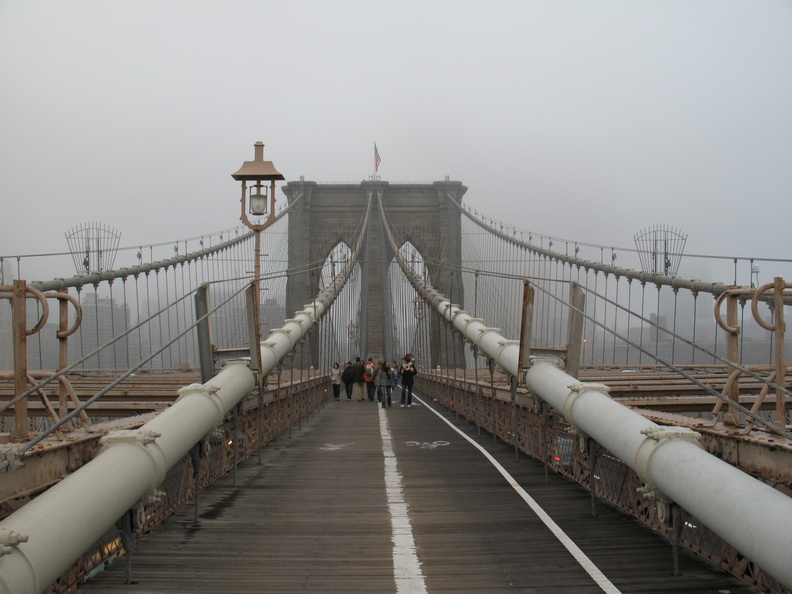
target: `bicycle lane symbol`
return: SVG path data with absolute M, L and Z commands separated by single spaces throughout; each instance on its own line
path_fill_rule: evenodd
M 408 441 L 404 443 L 408 447 L 418 447 L 422 449 L 436 449 L 436 448 L 450 445 L 450 442 L 441 440 L 440 441 L 428 442 Z

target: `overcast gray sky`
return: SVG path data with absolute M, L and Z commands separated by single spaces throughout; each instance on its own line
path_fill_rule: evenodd
M 687 252 L 792 258 L 788 236 L 792 212 L 792 4 L 789 0 L 523 1 L 382 1 L 0 0 L 0 255 L 67 250 L 63 232 L 83 222 L 98 221 L 120 229 L 124 246 L 205 234 L 238 223 L 238 187 L 229 175 L 252 157 L 254 141 L 265 141 L 266 155 L 289 180 L 360 181 L 373 173 L 373 142 L 382 154 L 381 177 L 390 181 L 435 181 L 447 174 L 469 186 L 466 200 L 478 209 L 532 231 L 585 242 L 631 247 L 634 232 L 654 224 L 671 224 L 689 233 Z

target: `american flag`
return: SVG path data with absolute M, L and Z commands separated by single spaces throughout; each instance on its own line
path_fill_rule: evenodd
M 378 172 L 378 168 L 381 162 L 381 158 L 377 148 L 376 144 L 375 142 L 374 149 L 375 173 L 376 172 Z

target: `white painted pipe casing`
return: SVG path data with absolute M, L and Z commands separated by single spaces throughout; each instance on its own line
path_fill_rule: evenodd
M 788 553 L 792 548 L 792 499 L 706 452 L 697 445 L 682 439 L 669 439 L 656 449 L 648 462 L 647 473 L 661 493 L 682 507 L 774 577 L 788 587 L 792 584 L 792 564 Z M 565 410 L 567 400 L 574 397 L 569 422 L 594 439 L 630 467 L 641 474 L 636 458 L 644 441 L 654 439 L 643 432 L 662 428 L 597 391 L 582 392 L 574 396 L 569 388 L 576 380 L 548 363 L 537 363 L 526 374 L 529 388 L 559 410 Z
M 189 451 L 192 446 L 217 425 L 218 400 L 227 411 L 252 390 L 255 384 L 253 373 L 244 362 L 232 362 L 205 386 L 207 392 L 214 392 L 214 398 L 203 396 L 184 398 L 138 430 L 109 435 L 108 444 L 99 455 L 0 523 L 0 529 L 17 532 L 28 537 L 28 541 L 15 546 L 10 554 L 0 557 L 0 594 L 32 594 L 43 591 L 52 583 L 119 518 L 159 484 L 169 468 Z
M 792 500 L 786 495 L 744 473 L 693 444 L 683 440 L 670 440 L 655 452 L 651 464 L 652 478 L 662 492 L 723 538 L 743 554 L 757 563 L 766 572 L 789 588 L 792 584 Z

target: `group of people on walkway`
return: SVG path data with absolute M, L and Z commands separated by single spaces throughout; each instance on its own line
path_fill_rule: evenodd
M 338 363 L 334 363 L 330 373 L 334 399 L 340 401 L 340 390 L 343 383 L 348 402 L 354 399 L 361 401 L 374 401 L 376 396 L 382 407 L 386 408 L 392 406 L 392 390 L 401 383 L 401 407 L 412 407 L 412 392 L 417 369 L 414 357 L 408 353 L 403 358 L 399 365 L 380 360 L 376 364 L 371 357 L 364 364 L 359 356 L 354 363 L 348 361 L 342 371 Z

